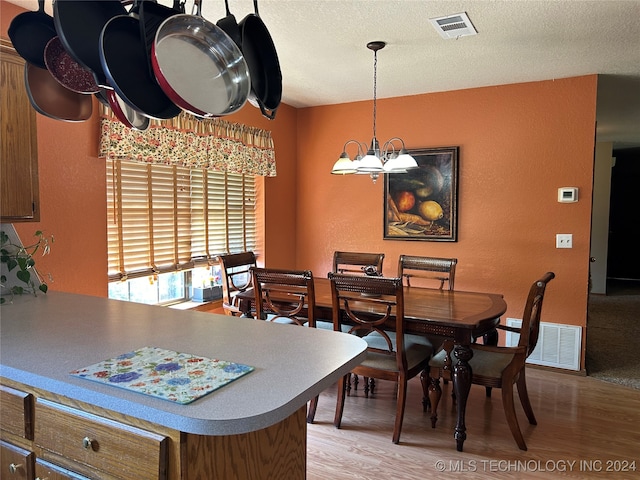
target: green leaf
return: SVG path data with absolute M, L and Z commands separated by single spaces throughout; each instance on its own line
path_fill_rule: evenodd
M 23 282 L 27 284 L 29 284 L 31 275 L 29 271 L 25 270 L 19 270 L 16 274 L 17 278 Z
M 18 262 L 14 259 L 13 258 L 9 258 L 7 262 L 6 261 L 7 265 L 8 271 L 11 271 L 18 266 Z
M 17 286 L 13 286 L 11 289 L 12 293 L 13 293 L 16 295 L 22 295 L 24 292 L 25 291 L 23 287 Z
M 0 278 L 0 283 L 6 283 L 7 279 L 8 278 L 4 275 L 1 275 Z
M 18 257 L 16 260 L 21 270 L 25 271 L 28 267 L 28 264 L 27 259 L 22 257 Z
M 2 297 L 0 297 L 0 305 L 5 303 L 6 301 L 6 299 Z
M 46 294 L 48 290 L 48 288 L 47 284 L 42 284 L 39 286 L 39 290 Z

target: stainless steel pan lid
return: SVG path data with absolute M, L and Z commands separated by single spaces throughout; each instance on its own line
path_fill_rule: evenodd
M 248 68 L 240 49 L 224 31 L 204 18 L 200 14 L 200 1 L 195 0 L 196 15 L 179 14 L 166 19 L 158 29 L 152 49 L 151 59 L 154 72 L 159 84 L 172 101 L 183 109 L 197 116 L 206 117 L 221 116 L 235 112 L 244 106 L 249 94 L 251 85 Z

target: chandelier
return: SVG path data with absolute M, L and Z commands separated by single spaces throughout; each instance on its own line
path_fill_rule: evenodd
M 350 174 L 369 174 L 374 183 L 380 174 L 387 173 L 405 173 L 409 170 L 418 167 L 417 162 L 407 151 L 403 140 L 398 137 L 393 137 L 384 143 L 382 149 L 376 137 L 377 93 L 377 52 L 386 46 L 386 42 L 380 41 L 368 42 L 367 47 L 374 52 L 373 110 L 373 136 L 368 151 L 365 144 L 355 140 L 349 140 L 344 144 L 343 151 L 339 158 L 335 163 L 331 172 L 333 174 L 345 175 Z M 353 161 L 346 150 L 351 143 L 358 147 Z

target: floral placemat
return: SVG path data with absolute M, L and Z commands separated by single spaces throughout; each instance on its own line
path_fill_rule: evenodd
M 153 347 L 142 348 L 90 366 L 70 372 L 71 375 L 149 395 L 182 404 L 188 404 L 201 397 L 220 388 L 254 370 L 254 367 L 246 365 Z

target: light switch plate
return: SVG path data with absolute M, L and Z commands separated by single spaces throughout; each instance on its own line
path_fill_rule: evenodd
M 572 234 L 557 234 L 556 237 L 556 248 L 572 248 Z

